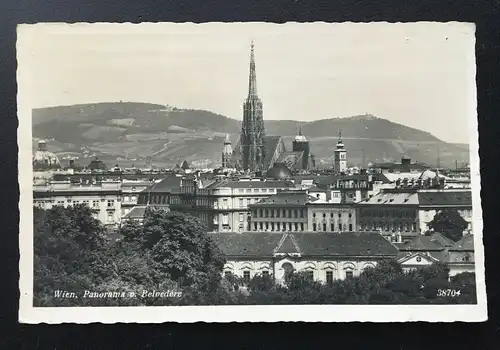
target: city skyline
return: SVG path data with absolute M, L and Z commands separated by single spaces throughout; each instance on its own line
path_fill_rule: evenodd
M 428 132 L 446 142 L 469 143 L 468 119 L 475 108 L 473 79 L 474 57 L 469 54 L 475 39 L 455 25 L 401 24 L 386 26 L 382 24 L 356 25 L 314 23 L 305 25 L 241 24 L 154 24 L 143 27 L 131 26 L 126 28 L 109 24 L 78 27 L 51 25 L 43 27 L 33 37 L 29 52 L 33 59 L 32 72 L 32 108 L 88 103 L 128 101 L 156 103 L 182 108 L 209 110 L 242 121 L 242 101 L 246 97 L 250 41 L 254 41 L 260 95 L 264 103 L 264 120 L 294 120 L 306 122 L 324 119 L 369 114 Z M 450 123 L 462 128 L 449 128 Z M 324 46 L 328 40 L 334 44 Z M 224 30 L 230 25 L 231 31 Z

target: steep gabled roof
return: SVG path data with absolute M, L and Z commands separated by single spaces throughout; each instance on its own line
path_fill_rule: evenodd
M 418 192 L 418 200 L 420 205 L 431 206 L 441 206 L 452 205 L 450 206 L 463 205 L 472 206 L 471 191 L 457 191 L 443 190 L 445 191 L 428 192 L 424 191 L 422 192 Z
M 400 251 L 441 251 L 445 248 L 436 240 L 434 240 L 429 236 L 419 235 L 404 245 L 399 247 Z
M 274 251 L 274 254 L 300 254 L 301 252 L 299 247 L 296 241 L 295 240 L 293 235 L 289 234 L 284 234 L 281 239 Z
M 472 235 L 465 235 L 458 241 L 448 250 L 452 251 L 474 251 L 474 236 Z
M 434 241 L 440 244 L 441 246 L 446 247 L 450 247 L 454 245 L 455 243 L 454 241 L 446 237 L 440 233 L 438 231 L 430 236 L 432 241 Z

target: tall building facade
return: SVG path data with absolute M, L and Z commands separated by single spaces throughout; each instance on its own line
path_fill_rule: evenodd
M 342 139 L 341 130 L 339 130 L 338 140 L 337 143 L 336 148 L 334 152 L 334 170 L 338 172 L 345 172 L 347 169 L 347 151 L 344 144 Z
M 249 85 L 248 95 L 243 105 L 243 120 L 240 141 L 242 164 L 243 170 L 251 172 L 260 171 L 264 170 L 265 151 L 264 142 L 265 132 L 263 118 L 263 104 L 257 93 L 257 88 L 255 64 L 254 45 L 252 41 L 251 46 Z
M 310 157 L 310 144 L 306 137 L 303 135 L 302 126 L 303 125 L 300 125 L 298 135 L 297 135 L 292 143 L 292 148 L 293 152 L 302 152 L 302 165 L 301 169 L 304 170 L 309 170 L 311 163 L 309 159 Z
M 231 142 L 229 135 L 230 134 L 227 134 L 225 139 L 223 148 L 222 153 L 222 168 L 226 169 L 234 167 L 232 166 L 232 162 L 233 152 Z

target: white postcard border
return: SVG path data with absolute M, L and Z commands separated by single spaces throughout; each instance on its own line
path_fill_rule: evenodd
M 469 65 L 469 102 L 470 158 L 474 235 L 477 301 L 477 305 L 285 305 L 233 306 L 183 306 L 135 307 L 33 307 L 33 204 L 32 183 L 33 175 L 31 159 L 32 155 L 32 143 L 30 72 L 30 67 L 27 60 L 30 56 L 30 32 L 46 26 L 59 26 L 68 24 L 43 23 L 31 25 L 18 25 L 17 55 L 18 61 L 17 79 L 18 83 L 18 114 L 19 180 L 20 198 L 19 203 L 20 219 L 19 236 L 20 259 L 19 263 L 20 275 L 19 283 L 20 295 L 19 321 L 23 323 L 105 323 L 126 322 L 130 323 L 195 322 L 387 322 L 410 322 L 414 321 L 445 322 L 463 321 L 470 322 L 478 322 L 487 320 L 486 290 L 484 276 L 484 249 L 482 239 L 483 225 L 480 193 L 481 187 L 477 113 L 475 47 L 475 40 L 472 39 L 468 57 Z M 238 25 L 225 23 L 209 23 L 201 24 L 185 23 L 179 24 L 149 23 L 136 24 L 126 23 L 119 24 L 97 23 L 91 25 L 118 26 L 139 26 L 146 28 L 163 25 L 174 26 L 201 25 L 213 29 L 221 26 Z M 461 26 L 461 30 L 472 36 L 475 36 L 475 25 L 468 23 L 449 22 L 445 25 Z M 322 26 L 324 21 L 304 24 L 296 23 L 281 24 L 283 26 Z M 378 22 L 369 25 L 408 25 L 400 23 L 393 24 Z M 434 22 L 418 22 L 422 25 L 440 25 Z M 77 23 L 70 26 L 89 26 L 89 23 Z M 366 24 L 343 23 L 347 25 L 368 25 Z

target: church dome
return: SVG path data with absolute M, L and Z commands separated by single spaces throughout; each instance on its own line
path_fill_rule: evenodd
M 266 177 L 271 178 L 278 180 L 283 180 L 291 177 L 292 176 L 292 172 L 291 171 L 285 164 L 281 163 L 275 163 L 273 167 L 267 171 L 266 176 Z
M 38 146 L 33 156 L 33 170 L 40 170 L 57 169 L 61 168 L 60 162 L 57 156 L 53 153 L 47 150 L 47 143 L 45 140 L 41 140 L 38 142 Z
M 304 135 L 303 136 L 302 125 L 300 125 L 299 128 L 298 135 L 295 136 L 294 141 L 297 142 L 306 142 L 308 141 Z
M 430 170 L 426 170 L 420 175 L 419 180 L 424 180 L 432 179 L 436 178 L 437 174 L 434 172 Z

